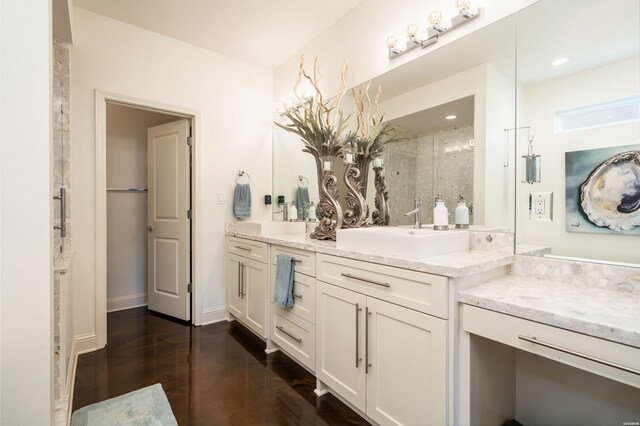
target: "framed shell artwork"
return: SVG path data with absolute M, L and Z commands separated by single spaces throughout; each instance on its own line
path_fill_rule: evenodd
M 567 152 L 565 154 L 566 220 L 566 231 L 571 232 L 640 235 L 640 144 Z

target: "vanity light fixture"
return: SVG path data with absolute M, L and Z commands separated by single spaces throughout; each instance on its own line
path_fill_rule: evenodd
M 557 66 L 562 65 L 568 62 L 570 58 L 566 57 L 562 57 L 556 59 L 551 62 L 551 65 Z
M 445 119 L 450 120 L 456 119 L 458 117 L 455 115 L 449 115 L 445 117 Z
M 393 59 L 419 46 L 425 48 L 436 43 L 440 35 L 478 16 L 479 16 L 480 9 L 472 7 L 471 0 L 455 0 L 456 15 L 450 21 L 445 23 L 443 11 L 438 9 L 432 10 L 428 16 L 429 27 L 423 33 L 423 37 L 420 36 L 418 24 L 414 23 L 407 25 L 406 30 L 407 40 L 403 49 L 399 48 L 397 38 L 393 35 L 387 36 L 387 47 L 389 59 Z

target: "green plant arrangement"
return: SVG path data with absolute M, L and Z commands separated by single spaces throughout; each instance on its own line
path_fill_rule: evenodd
M 337 200 L 339 195 L 336 185 L 337 179 L 333 171 L 333 160 L 340 155 L 344 142 L 344 133 L 347 126 L 348 117 L 344 117 L 340 104 L 347 90 L 346 78 L 347 64 L 342 65 L 339 94 L 331 101 L 325 100 L 319 87 L 319 69 L 316 57 L 313 66 L 313 72 L 310 76 L 304 69 L 304 57 L 301 56 L 297 82 L 294 86 L 294 96 L 297 101 L 295 105 L 284 109 L 281 115 L 289 121 L 285 123 L 274 122 L 277 126 L 300 137 L 304 145 L 302 150 L 314 156 L 318 177 L 320 200 L 316 209 L 316 213 L 319 223 L 311 237 L 319 239 L 336 239 L 336 230 L 342 227 L 343 219 L 342 209 Z M 304 81 L 308 82 L 312 88 L 312 94 L 305 96 L 299 88 Z

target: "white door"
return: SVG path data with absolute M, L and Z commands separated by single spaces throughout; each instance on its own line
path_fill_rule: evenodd
M 364 340 L 364 323 L 366 299 L 364 295 L 322 282 L 317 281 L 317 314 L 316 375 L 319 379 L 360 410 L 365 411 L 365 392 L 366 388 Z
M 446 321 L 435 317 L 373 298 L 367 298 L 367 307 L 371 315 L 368 320 L 369 336 L 368 356 L 370 365 L 367 377 L 366 414 L 380 425 L 447 425 L 446 414 Z
M 262 337 L 267 338 L 267 314 L 268 299 L 267 295 L 268 287 L 268 265 L 251 259 L 248 259 L 243 262 L 242 271 L 242 287 L 241 285 L 242 296 L 247 302 L 246 309 L 247 307 L 246 315 L 247 325 Z
M 189 132 L 189 120 L 184 119 L 148 129 L 147 147 L 148 179 L 148 265 L 148 305 L 151 310 L 184 320 L 190 320 L 190 294 L 187 287 L 190 282 L 190 221 L 187 216 L 190 205 L 190 148 L 187 143 Z
M 229 253 L 227 256 L 227 274 L 226 272 L 227 282 L 228 309 L 232 314 L 238 318 L 242 319 L 245 315 L 246 307 L 242 294 L 242 290 L 243 290 L 241 281 L 243 273 L 243 262 L 247 260 L 234 254 Z

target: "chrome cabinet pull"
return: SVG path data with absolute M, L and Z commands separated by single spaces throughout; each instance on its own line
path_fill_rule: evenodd
M 539 340 L 534 336 L 533 337 L 529 337 L 521 335 L 518 335 L 518 338 L 525 341 L 541 346 L 556 350 L 571 355 L 588 360 L 607 366 L 614 368 L 637 375 L 640 375 L 640 371 L 598 358 L 568 349 L 560 347 L 550 343 Z
M 236 248 L 242 250 L 247 251 L 249 252 L 253 250 L 250 248 L 245 247 L 236 245 L 237 246 L 233 246 Z
M 241 262 L 238 262 L 238 270 L 237 289 L 237 297 L 241 298 L 240 286 L 241 278 Z
M 302 262 L 303 261 L 299 259 L 295 259 L 294 257 L 293 261 L 296 263 L 301 264 Z
M 245 295 L 246 297 L 245 288 L 245 281 L 246 263 L 245 265 L 243 261 L 241 264 L 242 277 L 241 284 L 241 297 L 243 300 Z
M 53 229 L 59 229 L 61 232 L 61 238 L 65 238 L 67 229 L 66 220 L 66 189 L 62 187 L 59 190 L 59 195 L 52 198 L 60 201 L 60 225 L 53 226 Z
M 373 365 L 369 363 L 369 317 L 372 313 L 369 311 L 368 307 L 365 307 L 365 374 L 368 374 L 369 370 L 369 368 Z
M 359 366 L 360 361 L 362 360 L 359 355 L 359 314 L 362 310 L 362 308 L 360 308 L 358 303 L 356 303 L 355 308 L 355 363 L 355 367 L 358 368 Z
M 351 274 L 346 273 L 342 273 L 341 276 L 348 278 L 357 280 L 377 285 L 385 287 L 389 287 L 392 286 L 388 283 L 380 282 L 371 280 L 364 278 L 358 277 Z
M 302 343 L 302 338 L 297 337 L 292 334 L 288 332 L 281 326 L 276 326 L 276 328 L 291 338 L 299 343 Z
M 294 297 L 300 300 L 302 300 L 303 296 L 299 294 L 295 294 L 294 292 L 293 297 Z

